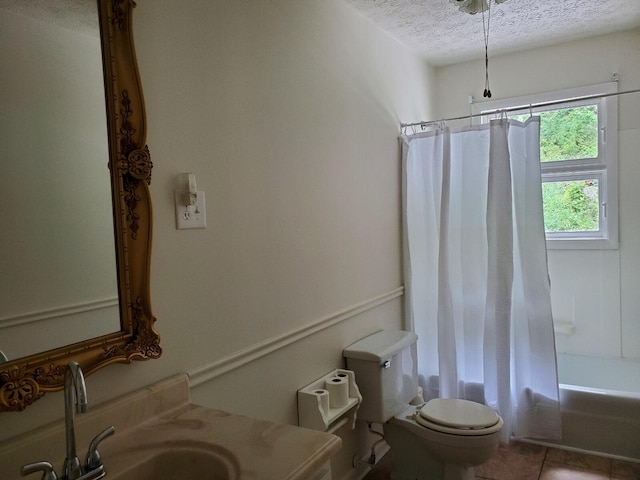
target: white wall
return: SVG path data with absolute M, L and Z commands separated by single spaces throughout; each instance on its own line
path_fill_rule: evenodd
M 552 250 L 548 251 L 554 316 L 558 319 L 575 322 L 575 334 L 556 336 L 557 349 L 562 352 L 612 357 L 640 358 L 640 247 L 637 240 L 640 235 L 640 219 L 638 215 L 640 170 L 637 153 L 640 149 L 640 95 L 636 94 L 619 98 L 619 191 L 620 213 L 620 249 L 611 251 L 568 251 Z M 492 100 L 608 82 L 615 71 L 620 75 L 619 91 L 640 89 L 640 29 L 558 45 L 490 58 L 490 79 Z M 484 85 L 484 61 L 478 61 L 437 68 L 438 116 L 445 118 L 469 113 L 468 96 L 472 95 L 481 102 Z
M 433 116 L 430 98 L 435 81 L 432 69 L 339 0 L 189 0 L 140 0 L 134 14 L 136 48 L 147 108 L 148 141 L 154 166 L 151 188 L 154 205 L 154 232 L 151 294 L 164 354 L 159 360 L 111 366 L 86 379 L 91 402 L 98 403 L 179 372 L 192 372 L 197 380 L 192 397 L 199 403 L 261 418 L 297 424 L 296 391 L 343 363 L 340 350 L 349 344 L 384 327 L 401 327 L 401 272 L 399 123 Z M 176 178 L 182 172 L 195 172 L 199 188 L 207 193 L 207 230 L 175 230 L 173 196 Z M 0 440 L 62 417 L 62 394 L 49 394 L 21 414 L 0 414 Z M 351 472 L 350 460 L 356 449 L 367 450 L 361 434 L 341 432 L 345 444 L 334 464 L 339 476 Z

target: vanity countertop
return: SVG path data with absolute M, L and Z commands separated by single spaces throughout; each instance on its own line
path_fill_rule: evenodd
M 307 480 L 320 470 L 341 447 L 340 437 L 327 433 L 226 412 L 189 403 L 187 375 L 181 375 L 163 381 L 97 407 L 85 414 L 76 416 L 76 431 L 78 454 L 83 459 L 89 441 L 108 426 L 115 425 L 116 433 L 99 444 L 99 450 L 109 477 L 117 478 L 119 473 L 159 452 L 182 447 L 214 450 L 231 458 L 240 480 Z M 51 462 L 59 473 L 64 457 L 64 425 L 62 421 L 8 442 L 0 443 L 0 478 L 4 480 L 20 479 L 20 467 L 27 463 L 44 460 Z
M 229 453 L 237 466 L 240 480 L 307 480 L 321 468 L 340 447 L 341 441 L 334 435 L 234 414 L 190 404 L 185 407 L 144 423 L 104 443 L 101 452 L 107 471 L 115 476 L 119 470 L 126 468 L 146 455 L 151 457 L 157 450 L 192 445 L 205 449 L 209 446 Z

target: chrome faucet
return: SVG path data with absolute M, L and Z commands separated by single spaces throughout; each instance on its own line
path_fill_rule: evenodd
M 86 386 L 83 373 L 78 363 L 72 360 L 65 371 L 64 384 L 66 452 L 61 480 L 98 480 L 103 478 L 106 474 L 100 455 L 97 449 L 99 443 L 106 438 L 114 434 L 115 429 L 112 425 L 99 434 L 91 441 L 87 454 L 85 464 L 81 464 L 76 452 L 75 429 L 75 412 L 86 413 L 88 403 Z M 21 472 L 23 476 L 42 471 L 42 480 L 57 480 L 57 476 L 50 462 L 37 462 L 22 466 Z
M 66 457 L 63 468 L 63 478 L 70 480 L 76 480 L 83 475 L 82 466 L 76 452 L 75 432 L 74 417 L 75 419 L 74 409 L 79 413 L 86 413 L 88 404 L 86 386 L 83 373 L 78 363 L 74 361 L 71 361 L 65 373 L 64 383 L 65 421 L 66 445 Z

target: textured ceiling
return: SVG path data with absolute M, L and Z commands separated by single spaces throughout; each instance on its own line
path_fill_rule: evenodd
M 492 2 L 489 44 L 489 54 L 493 55 L 553 44 L 640 26 L 640 0 L 509 0 L 498 5 Z M 392 36 L 418 53 L 433 65 L 445 65 L 484 57 L 483 19 L 481 14 L 472 15 L 460 12 L 457 7 L 448 0 L 343 0 L 378 25 Z M 96 0 L 0 0 L 0 7 L 84 33 L 97 35 Z
M 640 0 L 509 0 L 501 4 L 495 4 L 491 0 L 491 17 L 489 43 L 489 55 L 499 54 L 559 43 L 640 26 Z M 448 0 L 344 0 L 399 41 L 417 52 L 430 63 L 437 66 L 484 58 L 483 18 L 481 14 L 472 15 L 460 12 L 457 7 Z
M 94 36 L 98 36 L 98 23 L 97 4 L 96 0 L 0 0 L 0 8 L 6 9 L 18 14 L 28 16 L 44 22 L 54 24 L 72 30 Z

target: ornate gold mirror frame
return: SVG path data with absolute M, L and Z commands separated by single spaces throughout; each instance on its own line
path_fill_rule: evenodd
M 131 16 L 135 3 L 131 0 L 98 0 L 100 31 L 102 44 L 109 150 L 109 169 L 111 175 L 121 330 L 115 333 L 54 349 L 0 364 L 0 411 L 20 411 L 50 391 L 62 390 L 64 384 L 64 373 L 70 360 L 77 360 L 86 376 L 112 363 L 157 358 L 161 353 L 158 334 L 153 327 L 155 319 L 151 312 L 149 285 L 152 216 L 149 187 L 152 165 L 145 141 L 145 110 L 133 43 Z

